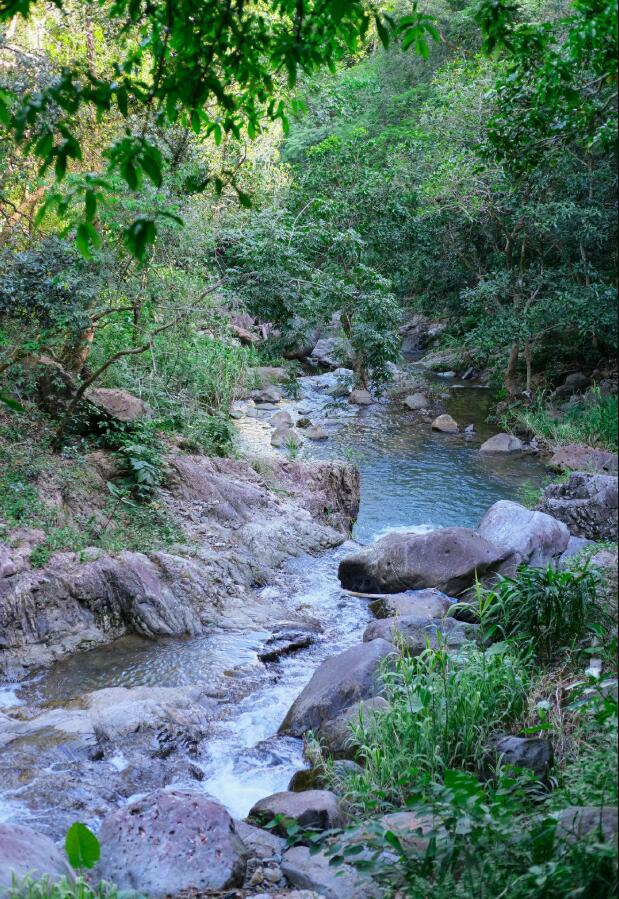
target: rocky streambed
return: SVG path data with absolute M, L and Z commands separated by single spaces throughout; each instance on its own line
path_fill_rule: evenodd
M 171 459 L 171 476 L 162 498 L 173 517 L 183 523 L 189 542 L 168 552 L 54 557 L 46 568 L 33 571 L 28 564 L 28 534 L 4 558 L 6 576 L 0 579 L 5 679 L 0 707 L 0 814 L 9 829 L 19 823 L 58 841 L 74 819 L 100 830 L 111 861 L 101 874 L 155 895 L 207 888 L 244 887 L 251 893 L 318 884 L 318 895 L 332 895 L 307 873 L 308 859 L 299 851 L 281 867 L 283 846 L 278 838 L 240 822 L 260 799 L 286 790 L 294 772 L 304 767 L 302 734 L 348 712 L 358 700 L 371 697 L 377 662 L 392 650 L 390 627 L 375 620 L 367 598 L 352 593 L 395 593 L 385 614 L 410 612 L 410 590 L 424 589 L 427 619 L 440 619 L 451 594 L 465 588 L 481 563 L 491 571 L 538 551 L 549 558 L 565 551 L 570 537 L 565 524 L 536 530 L 528 548 L 531 513 L 520 512 L 521 546 L 497 551 L 490 532 L 513 526 L 495 517 L 481 534 L 451 534 L 464 563 L 445 581 L 432 568 L 387 584 L 372 553 L 381 555 L 380 542 L 365 552 L 347 534 L 355 518 L 354 539 L 368 545 L 387 533 L 388 549 L 404 573 L 410 569 L 407 545 L 440 527 L 458 532 L 477 527 L 487 509 L 499 500 L 513 500 L 545 479 L 545 469 L 532 457 L 483 457 L 478 449 L 487 432 L 485 390 L 458 384 L 443 404 L 459 420 L 475 426 L 475 437 L 435 433 L 400 403 L 359 405 L 338 394 L 338 380 L 332 374 L 301 379 L 301 396 L 287 400 L 279 393 L 239 403 L 237 410 L 242 450 L 252 461 L 214 460 L 178 455 Z M 273 416 L 283 413 L 323 431 L 304 438 L 297 450 L 272 448 Z M 188 865 L 183 841 L 192 846 L 205 826 L 221 864 L 199 854 L 202 873 Z M 327 825 L 338 823 L 328 798 L 301 793 L 300 805 L 316 803 Z M 152 854 L 137 864 L 136 828 L 155 833 Z M 353 879 L 345 895 L 371 895 Z M 171 820 L 183 825 L 170 843 Z M 335 666 L 320 688 L 325 665 Z M 157 884 L 148 879 L 160 868 Z

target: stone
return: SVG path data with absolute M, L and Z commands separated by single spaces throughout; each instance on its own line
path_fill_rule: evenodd
M 523 449 L 523 444 L 521 440 L 515 436 L 504 433 L 500 433 L 486 440 L 481 446 L 479 452 L 486 455 L 501 454 L 512 454 L 521 452 Z
M 465 427 L 464 431 L 465 435 L 469 436 L 473 436 L 476 432 L 476 429 L 474 424 L 470 424 Z
M 327 790 L 309 790 L 304 792 L 283 791 L 264 798 L 255 804 L 249 812 L 248 819 L 262 825 L 269 825 L 278 815 L 289 821 L 293 821 L 304 829 L 321 831 L 343 826 L 344 816 L 337 795 Z M 285 821 L 275 826 L 274 831 L 283 836 L 287 835 Z
M 317 732 L 320 741 L 332 757 L 339 759 L 354 758 L 355 754 L 353 735 L 351 727 L 358 725 L 362 722 L 368 724 L 377 713 L 389 710 L 389 705 L 383 697 L 377 696 L 351 705 L 334 718 L 328 720 L 321 725 Z
M 330 856 L 323 850 L 313 855 L 306 846 L 297 846 L 287 851 L 283 857 L 281 867 L 286 878 L 295 887 L 306 890 L 315 890 L 322 899 L 375 899 L 380 899 L 384 894 L 377 884 L 364 872 L 359 871 L 347 864 L 337 866 L 330 864 Z
M 613 473 L 618 472 L 618 454 L 580 444 L 569 444 L 554 448 L 552 456 L 548 462 L 548 466 L 555 470 L 562 471 L 571 471 Z
M 271 445 L 276 448 L 289 448 L 292 446 L 298 449 L 302 446 L 304 441 L 299 432 L 291 428 L 279 428 L 274 431 L 271 437 Z
M 575 472 L 570 477 L 567 483 L 547 485 L 536 509 L 544 512 L 565 523 L 573 535 L 596 541 L 617 541 L 617 523 L 618 495 L 617 478 L 610 475 Z
M 14 575 L 19 571 L 13 559 L 10 548 L 4 543 L 0 542 L 0 578 L 12 577 Z
M 529 769 L 540 779 L 546 779 L 553 761 L 553 753 L 552 746 L 548 740 L 534 737 L 524 738 L 516 736 L 507 736 L 498 740 L 496 744 L 496 753 L 501 762 L 518 768 Z
M 254 379 L 253 383 L 257 383 L 262 387 L 285 382 L 289 376 L 286 368 L 279 366 L 259 366 L 250 369 L 249 374 Z
M 282 410 L 274 414 L 269 420 L 269 424 L 276 429 L 289 429 L 293 427 L 293 419 L 289 412 Z
M 492 543 L 507 547 L 513 552 L 520 554 L 524 563 L 533 567 L 547 567 L 548 563 L 557 558 L 566 550 L 570 537 L 569 530 L 565 524 L 545 513 L 531 510 L 517 503 L 505 500 L 499 500 L 485 513 L 477 530 L 480 535 Z
M 595 547 L 596 544 L 592 541 L 578 537 L 570 536 L 567 547 L 560 557 L 559 562 L 561 566 L 567 564 L 586 549 L 589 547 Z
M 427 622 L 444 617 L 454 601 L 436 589 L 424 589 L 405 593 L 380 595 L 370 603 L 370 609 L 377 618 L 381 619 L 410 617 Z
M 329 433 L 325 429 L 320 426 L 311 426 L 305 429 L 305 435 L 309 440 L 316 441 L 321 441 L 329 439 Z
M 618 830 L 618 810 L 616 806 L 570 806 L 556 813 L 558 823 L 556 831 L 557 835 L 569 843 L 578 841 L 591 834 L 595 834 L 605 842 L 615 842 Z
M 348 401 L 352 404 L 363 406 L 368 406 L 374 404 L 374 400 L 369 391 L 362 389 L 354 389 L 349 393 Z
M 297 422 L 297 428 L 304 429 L 309 428 L 313 426 L 313 424 L 310 418 L 304 416 L 299 418 Z
M 278 836 L 271 830 L 264 830 L 244 821 L 235 821 L 235 828 L 244 845 L 252 856 L 261 859 L 268 859 L 274 857 L 279 857 L 284 850 L 287 842 L 282 838 Z
M 122 389 L 110 388 L 92 388 L 86 392 L 86 399 L 98 409 L 114 420 L 124 423 L 128 423 L 150 417 L 152 413 L 149 406 L 141 399 Z
M 281 389 L 273 385 L 268 385 L 260 389 L 253 391 L 251 395 L 256 404 L 277 404 L 283 399 L 283 393 Z
M 441 371 L 437 372 L 437 377 L 439 377 L 445 379 L 452 379 L 456 377 L 456 372 L 454 371 L 448 370 L 450 371 Z
M 381 663 L 394 652 L 393 644 L 377 639 L 370 643 L 360 644 L 328 659 L 319 666 L 306 686 L 289 710 L 280 728 L 280 733 L 287 733 L 300 738 L 309 730 L 317 730 L 327 720 L 334 718 L 345 709 L 357 702 L 378 695 L 381 686 L 378 674 Z
M 568 375 L 565 379 L 564 383 L 555 390 L 553 396 L 558 399 L 571 396 L 572 394 L 581 392 L 587 389 L 592 383 L 590 378 L 581 372 L 575 372 Z
M 426 396 L 420 393 L 415 393 L 405 397 L 402 402 L 409 409 L 415 411 L 420 411 L 429 407 L 429 402 Z
M 374 593 L 388 593 L 428 587 L 434 587 L 453 597 L 475 584 L 476 577 L 481 579 L 499 570 L 512 554 L 503 547 L 497 547 L 469 528 L 451 527 L 422 534 L 394 532 L 377 541 L 369 547 L 343 558 L 339 564 L 338 576 L 343 587 L 355 591 Z
M 234 821 L 223 807 L 202 794 L 168 790 L 159 790 L 121 808 L 105 818 L 98 835 L 101 846 L 101 858 L 94 872 L 98 878 L 112 882 L 121 890 L 134 890 L 157 899 L 187 891 L 223 890 L 242 885 L 246 866 L 246 849 L 234 826 Z
M 459 426 L 452 416 L 447 414 L 442 414 L 435 419 L 432 423 L 431 428 L 436 431 L 449 434 L 457 434 L 459 431 Z
M 0 894 L 4 895 L 11 888 L 14 876 L 18 881 L 30 876 L 36 880 L 46 876 L 53 883 L 65 878 L 71 882 L 74 878 L 74 873 L 68 862 L 65 853 L 59 849 L 50 838 L 27 827 L 10 824 L 0 824 Z
M 399 644 L 403 644 L 410 655 L 418 655 L 425 650 L 428 645 L 432 648 L 439 646 L 444 646 L 448 649 L 456 649 L 477 637 L 479 628 L 474 625 L 468 625 L 451 618 L 446 618 L 439 622 L 430 622 L 426 619 L 415 616 L 405 616 L 380 619 L 369 624 L 363 635 L 364 642 L 369 642 L 375 639 L 382 639 Z
M 237 338 L 242 345 L 247 346 L 251 346 L 259 342 L 260 340 L 259 336 L 241 325 L 231 324 L 231 329 L 233 336 Z

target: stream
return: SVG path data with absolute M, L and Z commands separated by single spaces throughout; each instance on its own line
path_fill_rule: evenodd
M 31 681 L 0 693 L 0 709 L 17 703 L 50 709 L 66 707 L 86 692 L 111 687 L 208 685 L 225 678 L 249 684 L 237 701 L 223 703 L 192 765 L 200 770 L 190 783 L 221 801 L 236 818 L 244 817 L 257 799 L 286 788 L 293 773 L 304 766 L 302 741 L 277 735 L 277 729 L 289 707 L 322 660 L 358 642 L 371 616 L 364 600 L 342 594 L 337 577 L 338 560 L 356 545 L 351 541 L 318 557 L 299 557 L 286 564 L 276 582 L 263 589 L 281 597 L 291 616 L 300 614 L 317 622 L 318 637 L 313 645 L 272 664 L 262 665 L 257 653 L 270 634 L 263 630 L 208 635 L 192 639 L 148 641 L 137 637 L 122 638 L 111 646 L 65 660 Z M 475 424 L 475 439 L 436 433 L 397 403 L 381 403 L 359 410 L 325 395 L 325 385 L 333 384 L 333 375 L 301 378 L 301 396 L 281 406 L 309 416 L 329 430 L 330 440 L 304 444 L 299 459 L 348 458 L 361 470 L 361 507 L 352 539 L 365 545 L 393 529 L 422 530 L 455 525 L 475 527 L 488 507 L 500 499 L 522 500 L 523 493 L 539 486 L 547 477 L 542 463 L 528 456 L 505 458 L 480 456 L 479 443 L 496 430 L 485 424 L 491 401 L 489 391 L 466 382 L 444 382 L 446 410 L 463 426 Z M 44 789 L 44 771 L 36 766 L 40 746 L 33 741 L 24 750 L 32 755 L 31 767 L 14 774 L 1 765 L 0 818 L 50 830 L 63 798 L 56 796 L 57 808 L 49 808 Z M 253 410 L 239 421 L 240 444 L 245 452 L 271 452 L 268 419 L 274 410 Z M 44 763 L 64 767 L 71 778 L 72 749 L 69 743 Z M 98 813 L 85 800 L 83 821 L 98 825 Z M 121 753 L 104 763 L 119 772 L 126 762 Z M 35 802 L 38 778 L 42 778 L 40 802 Z

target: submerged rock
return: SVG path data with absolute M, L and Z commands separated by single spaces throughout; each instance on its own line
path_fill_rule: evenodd
M 10 824 L 0 824 L 0 894 L 5 895 L 12 885 L 13 879 L 22 880 L 27 877 L 37 880 L 45 877 L 54 883 L 66 877 L 71 882 L 74 878 L 74 873 L 63 851 L 59 850 L 50 838 L 27 827 Z
M 596 541 L 617 541 L 618 484 L 615 476 L 575 472 L 570 477 L 568 482 L 563 484 L 552 484 L 546 487 L 537 508 L 542 511 L 565 523 L 573 535 Z
M 378 639 L 369 643 L 361 644 L 328 659 L 320 665 L 307 685 L 291 707 L 280 728 L 280 733 L 287 733 L 301 738 L 308 730 L 317 730 L 321 725 L 358 701 L 378 695 L 381 686 L 378 674 L 382 661 L 394 652 L 393 644 Z
M 343 826 L 344 818 L 337 795 L 327 790 L 310 790 L 303 792 L 287 791 L 276 793 L 257 802 L 249 812 L 248 819 L 263 825 L 269 824 L 279 816 L 288 821 L 293 821 L 303 829 L 325 830 Z M 275 831 L 284 836 L 287 834 L 285 823 L 275 826 Z
M 402 533 L 389 534 L 369 547 L 346 557 L 339 564 L 338 575 L 343 587 L 354 591 L 384 593 L 431 587 L 435 587 L 450 595 L 457 595 L 475 583 L 476 577 L 482 578 L 499 570 L 512 553 L 506 548 L 498 547 L 470 529 L 457 527 L 436 530 L 426 534 Z
M 546 567 L 550 561 L 559 557 L 567 548 L 570 536 L 567 526 L 553 517 L 542 512 L 530 510 L 515 502 L 501 500 L 494 504 L 484 515 L 477 531 L 481 536 L 495 544 L 504 546 L 521 555 L 523 563 L 535 567 Z
M 481 446 L 479 452 L 486 455 L 497 454 L 509 454 L 518 453 L 523 450 L 523 444 L 521 440 L 515 436 L 504 433 L 500 433 L 486 440 Z
M 100 828 L 101 858 L 94 872 L 99 878 L 112 882 L 121 890 L 134 890 L 157 899 L 187 891 L 223 890 L 242 885 L 246 866 L 246 848 L 235 829 L 234 821 L 222 806 L 203 795 L 173 790 L 159 790 L 107 816 Z

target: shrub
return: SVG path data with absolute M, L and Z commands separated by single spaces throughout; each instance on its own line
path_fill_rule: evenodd
M 496 645 L 486 652 L 470 644 L 457 654 L 449 654 L 445 648 L 428 649 L 417 658 L 401 655 L 392 670 L 384 669 L 384 681 L 389 710 L 354 729 L 365 767 L 363 774 L 352 776 L 348 782 L 352 803 L 363 807 L 399 805 L 405 802 L 412 793 L 424 795 L 446 770 L 457 766 L 480 771 L 485 767 L 489 739 L 493 732 L 519 717 L 526 707 L 528 676 L 525 664 L 504 645 Z
M 582 443 L 617 451 L 618 443 L 618 399 L 616 395 L 605 395 L 595 386 L 580 398 L 564 413 L 559 413 L 550 409 L 542 395 L 534 406 L 526 407 L 513 407 L 510 411 L 510 419 L 531 433 L 545 438 L 554 444 Z
M 558 569 L 550 565 L 545 569 L 521 567 L 515 578 L 501 578 L 493 589 L 482 596 L 480 605 L 483 630 L 487 637 L 513 638 L 527 645 L 538 659 L 549 661 L 565 650 L 577 648 L 605 623 L 607 616 L 598 595 L 602 578 L 586 563 L 579 569 Z

